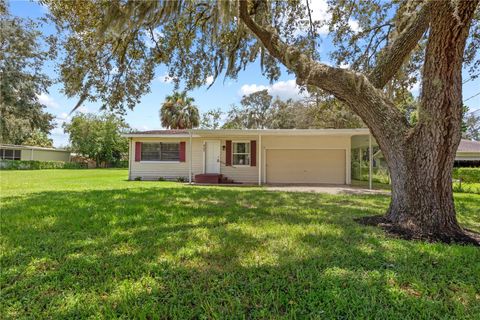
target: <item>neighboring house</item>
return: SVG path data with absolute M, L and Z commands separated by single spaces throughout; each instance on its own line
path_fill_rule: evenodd
M 480 167 L 480 141 L 473 141 L 462 139 L 459 145 L 456 156 L 455 162 L 455 166 L 460 167 Z
M 318 183 L 333 184 L 351 184 L 351 155 L 372 143 L 373 155 L 376 144 L 374 138 L 370 139 L 369 129 L 309 129 L 213 130 L 194 129 L 192 130 L 160 130 L 137 132 L 124 134 L 129 140 L 129 179 L 151 180 L 183 178 L 187 181 L 206 183 L 233 182 L 255 184 L 295 183 L 300 184 Z
M 61 149 L 18 145 L 0 144 L 0 160 L 26 160 L 49 161 L 59 161 L 70 162 L 70 151 L 65 150 Z

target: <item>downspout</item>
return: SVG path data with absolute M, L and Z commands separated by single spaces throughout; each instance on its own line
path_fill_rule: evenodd
M 131 162 L 132 146 L 132 140 L 133 140 L 130 136 L 129 141 L 129 149 L 128 166 L 128 180 L 131 180 Z M 88 167 L 88 164 L 87 165 Z
M 259 134 L 258 137 L 259 142 L 258 151 L 258 160 L 259 158 L 258 165 L 258 185 L 261 186 L 262 184 L 261 172 L 262 164 L 262 147 L 261 134 Z
M 372 137 L 370 132 L 369 137 L 369 188 L 371 191 L 372 187 L 372 179 L 373 163 L 373 159 L 372 141 Z
M 189 130 L 189 184 L 192 184 L 192 132 L 193 131 Z

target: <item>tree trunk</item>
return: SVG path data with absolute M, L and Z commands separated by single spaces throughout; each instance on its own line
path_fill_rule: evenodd
M 386 218 L 395 225 L 406 235 L 410 237 L 446 241 L 444 242 L 457 241 L 466 242 L 465 237 L 462 230 L 457 222 L 454 204 L 452 186 L 452 170 L 455 151 L 450 151 L 445 154 L 447 161 L 438 161 L 439 155 L 443 148 L 437 142 L 424 140 L 420 143 L 414 142 L 399 149 L 386 151 L 395 154 L 395 158 L 390 161 L 390 170 L 392 185 L 392 199 Z
M 466 1 L 459 4 L 456 12 L 449 1 L 436 2 L 435 14 L 431 17 L 430 32 L 425 56 L 425 64 L 423 69 L 421 103 L 419 111 L 419 122 L 405 134 L 403 138 L 395 143 L 387 142 L 380 138 L 382 148 L 389 164 L 392 181 L 392 200 L 386 218 L 400 229 L 416 237 L 442 241 L 477 242 L 466 235 L 457 222 L 452 189 L 452 171 L 457 148 L 461 137 L 462 101 L 462 67 L 463 53 L 471 19 L 478 1 Z

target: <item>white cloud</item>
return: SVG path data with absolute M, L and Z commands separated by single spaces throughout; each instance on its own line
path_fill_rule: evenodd
M 239 91 L 239 94 L 243 96 L 244 95 L 248 95 L 258 91 L 264 90 L 269 88 L 268 87 L 263 85 L 249 84 L 245 84 L 244 86 L 243 84 Z
M 205 84 L 208 86 L 212 84 L 214 79 L 214 77 L 212 76 L 208 76 L 206 79 Z
M 279 81 L 271 85 L 266 86 L 264 85 L 250 84 L 246 84 L 241 87 L 239 91 L 239 95 L 248 95 L 255 92 L 267 89 L 270 95 L 274 97 L 278 97 L 285 100 L 288 99 L 298 100 L 303 98 L 306 94 L 301 92 L 300 87 L 296 84 L 295 80 L 291 79 L 286 81 Z
M 172 78 L 166 73 L 162 75 L 157 78 L 160 82 L 165 83 L 171 83 L 173 82 L 173 78 Z
M 327 0 L 316 0 L 314 1 L 310 1 L 309 6 L 310 7 L 312 20 L 315 22 L 324 22 L 323 26 L 319 30 L 320 35 L 325 35 L 329 33 L 328 23 L 327 22 L 331 20 L 331 13 L 328 11 L 329 7 Z M 348 23 L 351 29 L 355 32 L 361 31 L 361 29 L 357 20 L 350 19 Z M 306 1 L 302 0 L 303 4 L 306 5 Z
M 411 92 L 414 96 L 418 96 L 420 93 L 420 88 L 421 86 L 419 81 L 417 81 L 417 82 L 413 84 L 410 90 Z
M 350 27 L 354 32 L 358 32 L 362 30 L 361 29 L 357 20 L 350 19 L 348 22 L 348 23 Z
M 45 93 L 41 93 L 40 95 L 37 95 L 39 102 L 47 107 L 55 109 L 57 109 L 60 107 L 59 105 L 52 97 Z

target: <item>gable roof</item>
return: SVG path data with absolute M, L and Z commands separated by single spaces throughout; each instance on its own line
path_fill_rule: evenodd
M 480 153 L 480 142 L 478 141 L 469 141 L 471 140 L 462 139 L 457 150 L 457 152 L 474 153 Z

